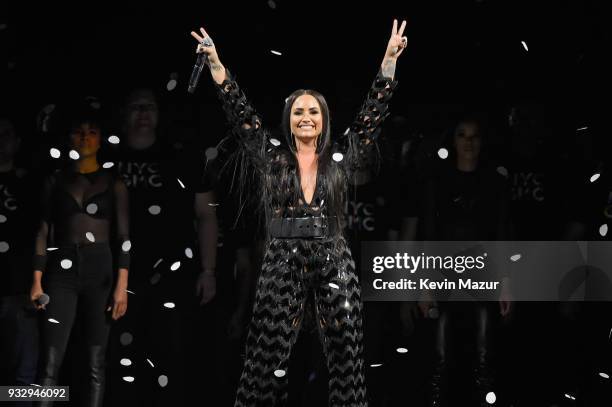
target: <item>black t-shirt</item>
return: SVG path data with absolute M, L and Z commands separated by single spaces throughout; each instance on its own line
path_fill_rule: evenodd
M 213 186 L 211 178 L 207 176 L 205 156 L 197 150 L 181 149 L 158 142 L 151 147 L 144 150 L 135 150 L 124 147 L 117 150 L 110 157 L 129 190 L 132 250 L 131 254 L 132 270 L 131 277 L 138 283 L 147 280 L 154 271 L 154 266 L 161 260 L 167 263 L 197 259 L 195 220 L 195 194 L 212 191 Z
M 465 241 L 482 240 L 505 240 L 508 236 L 508 211 L 509 195 L 505 178 L 494 170 L 487 168 L 478 169 L 472 172 L 465 172 L 449 167 L 444 167 L 436 177 L 426 182 L 423 203 L 424 207 L 423 224 L 426 239 L 431 240 Z
M 32 272 L 31 267 L 31 260 L 37 215 L 34 210 L 35 206 L 34 189 L 31 178 L 21 170 L 13 170 L 8 172 L 0 172 L 0 296 L 24 294 L 28 293 L 30 288 Z

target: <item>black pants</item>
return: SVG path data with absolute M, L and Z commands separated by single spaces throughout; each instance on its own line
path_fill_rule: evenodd
M 277 406 L 286 404 L 289 358 L 304 319 L 310 316 L 318 329 L 329 372 L 329 405 L 333 407 L 363 407 L 367 405 L 362 354 L 362 329 L 360 288 L 350 250 L 342 237 L 333 239 L 273 239 L 268 243 L 257 288 L 253 314 L 246 345 L 246 359 L 237 394 L 235 406 Z
M 79 376 L 86 378 L 88 387 L 82 393 L 85 400 L 78 405 L 87 406 L 101 406 L 104 390 L 104 361 L 110 326 L 110 315 L 106 311 L 112 286 L 112 254 L 107 243 L 94 243 L 89 245 L 64 248 L 51 252 L 48 258 L 47 270 L 43 275 L 43 290 L 50 296 L 50 302 L 46 307 L 41 325 L 42 346 L 40 380 L 40 385 L 55 385 L 71 333 L 76 324 L 83 336 L 85 354 L 82 359 L 87 361 L 87 373 Z M 65 269 L 60 265 L 68 259 L 71 263 L 71 268 Z M 41 404 L 47 406 L 52 403 L 46 402 Z

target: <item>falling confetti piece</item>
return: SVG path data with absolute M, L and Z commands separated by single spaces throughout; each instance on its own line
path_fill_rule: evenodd
M 278 51 L 274 50 L 271 50 L 270 52 L 275 55 L 280 56 L 282 55 L 282 53 Z
M 132 363 L 130 359 L 126 358 L 124 358 L 120 360 L 120 364 L 123 366 L 131 366 Z
M 440 148 L 438 151 L 438 156 L 442 159 L 444 159 L 448 158 L 449 153 L 447 149 L 445 148 Z
M 329 283 L 329 285 L 330 287 L 335 289 L 339 289 L 339 286 L 338 285 L 333 283 Z
M 496 395 L 494 392 L 490 392 L 488 393 L 487 393 L 485 398 L 486 402 L 490 404 L 494 404 L 496 401 Z
M 343 160 L 343 154 L 338 152 L 332 155 L 332 159 L 337 162 L 339 162 Z
M 280 378 L 284 377 L 286 373 L 285 370 L 279 369 L 274 371 L 274 375 L 279 378 Z
M 205 155 L 208 160 L 214 160 L 218 155 L 218 149 L 215 147 L 210 147 L 205 150 Z
M 572 400 L 575 400 L 575 397 L 573 395 L 569 394 L 565 393 L 567 394 L 564 394 L 565 397 Z
M 599 230 L 599 234 L 603 237 L 605 237 L 607 235 L 608 229 L 608 225 L 606 224 L 604 224 L 600 226 Z
M 344 135 L 347 135 L 349 133 L 350 129 L 351 128 L 347 128 L 344 133 Z
M 158 382 L 159 384 L 162 388 L 167 386 L 168 382 L 168 377 L 164 375 L 160 375 L 158 378 Z
M 6 216 L 2 215 L 0 215 L 0 223 L 5 223 L 7 220 Z
M 51 148 L 50 151 L 50 156 L 55 159 L 57 159 L 61 157 L 61 151 L 56 148 Z
M 179 184 L 181 187 L 181 188 L 185 189 L 185 186 L 181 180 L 177 178 L 177 180 Z
M 129 240 L 127 240 L 123 242 L 122 246 L 122 250 L 125 252 L 129 252 L 132 246 L 131 245 L 131 241 Z
M 93 203 L 91 203 L 87 205 L 86 209 L 87 213 L 91 215 L 95 214 L 98 210 L 98 208 L 97 204 Z
M 59 248 L 53 247 L 49 247 L 51 248 L 47 248 L 47 251 L 54 251 L 58 249 Z
M 382 364 L 371 364 L 370 367 L 375 368 L 382 366 Z
M 129 382 L 134 382 L 134 377 L 130 376 L 124 376 L 123 379 L 124 381 Z
M 515 262 L 521 259 L 521 254 L 515 254 L 510 257 L 511 262 L 512 261 Z
M 157 205 L 153 205 L 149 207 L 148 210 L 151 215 L 159 215 L 161 211 L 161 207 Z
M 120 139 L 119 137 L 115 135 L 110 135 L 112 136 L 108 137 L 108 142 L 115 145 L 120 143 Z
M 153 267 L 154 268 L 156 268 L 163 260 L 163 258 L 161 258 L 157 260 Z
M 68 259 L 63 259 L 60 263 L 61 267 L 66 270 L 71 268 L 72 266 L 72 261 Z
M 585 127 L 578 128 L 577 131 L 583 131 L 588 129 L 589 128 L 585 126 Z
M 208 203 L 208 206 L 215 207 L 219 206 L 219 203 Z
M 133 339 L 133 338 L 132 334 L 128 332 L 125 332 L 120 335 L 120 343 L 124 346 L 126 346 L 132 343 Z
M 187 248 L 186 247 L 185 252 L 186 257 L 190 259 L 193 258 L 193 252 L 191 248 Z
M 496 169 L 498 173 L 506 178 L 508 177 L 508 171 L 505 167 L 501 166 L 500 166 Z
M 175 304 L 171 302 L 166 302 L 168 303 L 164 303 L 164 307 L 169 308 L 167 309 L 171 309 L 175 308 Z
M 528 47 L 526 42 L 525 41 L 521 41 L 521 43 L 526 51 L 528 51 Z
M 112 168 L 114 165 L 114 163 L 112 162 L 106 162 L 102 164 L 103 168 L 108 169 Z
M 407 353 L 409 351 L 405 348 L 397 348 L 396 351 L 401 354 Z
M 349 299 L 346 299 L 344 305 L 344 307 L 348 309 L 349 307 L 350 309 L 350 304 L 348 300 Z
M 599 179 L 601 174 L 600 173 L 596 173 L 591 176 L 590 181 L 592 183 L 598 180 Z
M 146 360 L 150 365 L 153 369 L 155 367 L 153 363 L 152 363 L 150 359 L 147 358 Z
M 6 253 L 9 249 L 9 244 L 6 242 L 2 241 L 1 243 L 0 241 L 0 253 Z
M 88 240 L 93 243 L 94 241 L 95 243 L 95 238 L 92 232 L 87 232 L 86 235 L 87 240 Z
M 278 139 L 274 138 L 272 138 L 269 140 L 271 144 L 275 146 L 275 147 L 280 145 L 281 143 Z
M 69 157 L 73 160 L 77 160 L 81 157 L 80 156 L 77 151 L 73 150 L 72 149 L 69 153 Z
M 132 291 L 127 289 L 125 291 L 130 294 L 134 295 L 136 294 Z
M 39 387 L 43 387 L 41 385 L 32 383 L 31 385 L 30 383 L 30 386 Z
M 609 379 L 609 375 L 605 373 L 601 372 L 600 371 L 599 376 L 601 376 L 602 378 Z
M 170 268 L 171 271 L 175 271 L 179 269 L 181 265 L 180 261 L 177 261 L 173 263 Z
M 56 324 L 60 324 L 58 323 L 60 322 L 52 318 L 49 318 L 48 321 L 49 322 Z
M 172 91 L 176 88 L 177 84 L 177 81 L 174 79 L 170 79 L 167 84 L 166 87 L 168 91 Z

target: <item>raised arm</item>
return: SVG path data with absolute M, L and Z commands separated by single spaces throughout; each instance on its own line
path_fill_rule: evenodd
M 373 147 L 377 132 L 384 120 L 388 115 L 388 103 L 397 84 L 394 80 L 397 59 L 403 52 L 407 45 L 407 38 L 402 36 L 407 23 L 404 20 L 398 30 L 397 20 L 394 20 L 391 34 L 380 69 L 355 120 L 345 134 L 344 147 L 349 158 L 345 163 L 352 167 L 356 167 L 367 161 L 366 157 Z
M 239 139 L 242 145 L 251 153 L 259 155 L 263 154 L 266 140 L 266 135 L 263 129 L 261 119 L 231 74 L 220 61 L 215 44 L 207 33 L 204 28 L 200 28 L 201 35 L 193 31 L 190 33 L 198 42 L 196 53 L 205 53 L 207 56 L 208 64 L 213 80 L 217 86 L 219 98 L 221 99 L 226 116 L 232 127 L 233 132 Z

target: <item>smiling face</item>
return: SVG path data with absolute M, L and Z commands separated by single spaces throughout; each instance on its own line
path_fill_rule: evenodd
M 323 115 L 319 103 L 315 97 L 309 94 L 305 94 L 298 97 L 293 104 L 291 108 L 290 125 L 291 133 L 296 137 L 302 140 L 307 141 L 314 139 L 320 136 L 323 130 Z
M 100 147 L 101 135 L 101 129 L 96 125 L 88 123 L 81 123 L 80 125 L 76 126 L 71 130 L 70 137 L 70 147 L 76 151 L 81 158 L 88 157 L 96 154 Z

